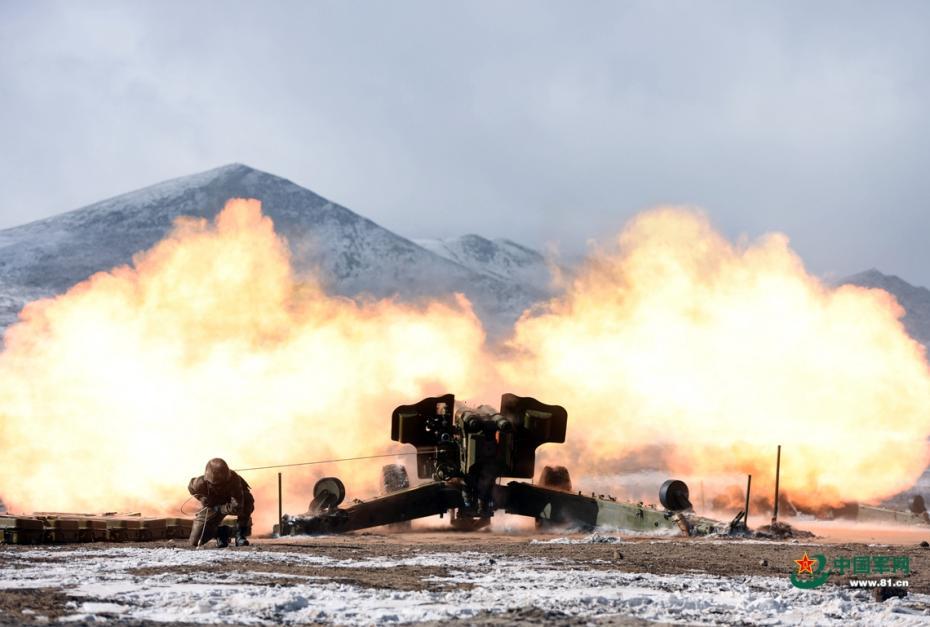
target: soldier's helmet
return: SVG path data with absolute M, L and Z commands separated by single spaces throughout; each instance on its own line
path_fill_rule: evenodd
M 204 479 L 211 484 L 221 484 L 226 482 L 230 476 L 230 470 L 226 462 L 220 458 L 214 458 L 207 463 L 204 474 Z

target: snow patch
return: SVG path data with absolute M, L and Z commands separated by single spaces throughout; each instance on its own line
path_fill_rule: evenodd
M 659 575 L 593 569 L 570 561 L 490 555 L 476 552 L 453 553 L 420 551 L 396 560 L 382 557 L 342 560 L 301 552 L 253 551 L 195 551 L 179 549 L 133 547 L 68 551 L 66 560 L 59 549 L 7 553 L 0 569 L 0 587 L 59 587 L 83 601 L 69 620 L 92 620 L 118 613 L 121 619 L 214 623 L 289 624 L 319 621 L 347 624 L 467 619 L 483 611 L 497 612 L 528 607 L 583 617 L 630 615 L 649 620 L 696 623 L 831 624 L 840 619 L 863 624 L 904 625 L 927 624 L 930 595 L 914 594 L 879 604 L 871 601 L 867 592 L 831 586 L 812 591 L 792 588 L 787 577 L 748 577 L 728 578 L 701 574 Z M 254 576 L 267 577 L 267 572 L 230 571 L 222 576 L 172 572 L 171 567 L 221 564 L 235 561 L 260 565 L 300 563 L 340 568 L 388 569 L 403 566 L 447 566 L 447 575 L 423 577 L 428 589 L 411 591 L 361 587 L 321 578 L 288 576 L 291 585 L 255 585 Z M 170 567 L 155 576 L 137 576 L 128 571 L 140 567 Z M 579 541 L 600 542 L 612 537 L 593 534 Z
M 547 540 L 532 539 L 530 543 L 535 544 L 616 544 L 624 542 L 621 537 L 596 532 L 582 538 L 559 537 Z

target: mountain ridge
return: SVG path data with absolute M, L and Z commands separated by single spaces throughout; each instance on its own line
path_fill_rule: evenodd
M 396 297 L 410 301 L 462 292 L 469 298 L 492 339 L 505 337 L 518 317 L 529 307 L 556 294 L 552 273 L 564 270 L 535 250 L 504 238 L 490 239 L 473 233 L 447 239 L 409 239 L 290 180 L 238 163 L 231 164 L 150 185 L 50 217 L 0 230 L 0 332 L 15 321 L 25 302 L 59 294 L 95 273 L 132 262 L 133 255 L 158 243 L 171 229 L 177 216 L 189 216 L 213 219 L 231 197 L 247 197 L 262 200 L 264 213 L 273 219 L 276 231 L 288 241 L 297 273 L 322 269 L 322 280 L 331 292 L 344 296 Z M 912 338 L 930 347 L 930 290 L 872 268 L 832 283 L 883 289 L 891 293 L 906 310 L 903 322 Z
M 902 320 L 910 336 L 925 346 L 930 348 L 930 289 L 920 286 L 916 286 L 893 274 L 885 274 L 874 268 L 846 277 L 837 282 L 838 285 L 848 284 L 875 289 L 882 289 L 893 295 L 906 312 Z
M 263 204 L 263 212 L 273 220 L 276 232 L 288 241 L 296 271 L 305 272 L 320 267 L 324 284 L 340 296 L 396 297 L 413 300 L 458 292 L 466 294 L 491 335 L 504 333 L 522 311 L 542 296 L 537 289 L 497 277 L 485 275 L 436 254 L 354 212 L 284 178 L 240 164 L 228 164 L 221 167 L 151 185 L 48 218 L 0 231 L 0 326 L 12 324 L 24 302 L 62 292 L 99 271 L 131 262 L 133 255 L 154 245 L 170 231 L 175 219 L 181 215 L 213 219 L 230 197 L 258 198 Z
M 505 238 L 497 238 L 492 240 L 476 234 L 470 233 L 459 237 L 439 239 L 413 239 L 414 243 L 444 258 L 448 259 L 486 276 L 506 280 L 517 281 L 533 286 L 543 292 L 551 292 L 552 264 L 539 252 Z

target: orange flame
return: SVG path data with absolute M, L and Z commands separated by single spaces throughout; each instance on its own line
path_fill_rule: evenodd
M 492 401 L 506 390 L 565 405 L 571 416 L 568 449 L 575 484 L 583 485 L 583 473 L 609 474 L 637 456 L 650 462 L 656 449 L 673 471 L 684 473 L 752 472 L 754 489 L 771 480 L 775 444 L 785 444 L 782 484 L 795 500 L 817 503 L 876 498 L 910 486 L 927 465 L 930 428 L 930 377 L 921 346 L 905 335 L 899 305 L 885 292 L 849 287 L 829 289 L 808 274 L 780 234 L 735 247 L 715 232 L 701 214 L 668 208 L 640 215 L 620 234 L 617 251 L 594 254 L 563 296 L 523 316 L 503 351 L 487 348 L 482 327 L 463 296 L 411 306 L 390 300 L 356 302 L 327 295 L 315 280 L 295 277 L 286 247 L 256 201 L 232 200 L 213 224 L 184 218 L 164 241 L 135 258 L 133 265 L 98 274 L 58 297 L 31 303 L 5 337 L 6 348 L 0 356 L 0 446 L 6 471 L 0 477 L 0 493 L 15 510 L 170 509 L 183 499 L 186 482 L 210 457 L 224 456 L 235 468 L 399 451 L 388 439 L 388 414 L 394 406 L 448 390 L 474 402 Z M 285 511 L 304 511 L 309 479 L 323 469 L 288 470 Z M 378 463 L 325 469 L 345 476 L 351 492 L 372 491 Z M 246 475 L 260 494 L 258 524 L 270 523 L 274 472 Z
M 907 336 L 899 319 L 905 312 L 887 292 L 845 286 L 830 290 L 808 274 L 782 234 L 735 247 L 715 232 L 701 213 L 678 209 L 660 209 L 636 217 L 619 236 L 618 250 L 591 258 L 564 297 L 551 301 L 540 314 L 523 316 L 510 347 L 518 354 L 505 368 L 507 380 L 525 390 L 539 389 L 571 409 L 570 443 L 604 473 L 611 460 L 647 447 L 663 446 L 665 461 L 675 473 L 697 474 L 729 471 L 752 472 L 756 489 L 767 489 L 773 478 L 776 444 L 784 444 L 782 485 L 798 503 L 873 499 L 909 487 L 927 466 L 930 425 L 930 377 L 922 346 Z
M 5 470 L 0 492 L 14 510 L 100 511 L 117 507 L 150 511 L 173 509 L 187 496 L 184 487 L 210 457 L 223 456 L 236 468 L 399 450 L 386 438 L 386 418 L 395 405 L 446 389 L 468 390 L 484 338 L 481 326 L 464 298 L 450 304 L 435 302 L 416 307 L 385 300 L 361 304 L 325 295 L 317 284 L 294 279 L 285 242 L 275 235 L 271 220 L 262 216 L 258 201 L 232 200 L 212 225 L 203 220 L 183 219 L 163 242 L 134 259 L 134 265 L 95 275 L 58 298 L 32 302 L 5 337 L 6 348 L 0 359 L 0 442 Z M 266 472 L 243 475 L 270 497 L 274 474 Z M 304 511 L 309 495 L 303 489 L 289 511 Z M 290 470 L 287 477 L 310 477 L 314 468 Z M 271 498 L 267 498 L 263 522 L 271 515 Z

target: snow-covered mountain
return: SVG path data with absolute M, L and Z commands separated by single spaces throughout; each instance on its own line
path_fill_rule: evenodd
M 906 311 L 903 322 L 910 336 L 930 348 L 930 292 L 927 288 L 913 285 L 894 275 L 886 275 L 874 268 L 845 278 L 837 283 L 842 284 L 851 284 L 869 288 L 876 288 L 885 290 L 893 295 Z
M 492 336 L 504 334 L 524 309 L 546 295 L 540 288 L 503 273 L 484 272 L 424 248 L 351 211 L 285 179 L 239 164 L 233 164 L 158 184 L 44 220 L 0 231 L 0 330 L 13 322 L 24 303 L 36 298 L 57 294 L 96 272 L 130 262 L 134 253 L 149 248 L 166 235 L 176 217 L 186 215 L 213 218 L 229 198 L 245 197 L 261 199 L 265 213 L 273 219 L 277 232 L 288 240 L 298 272 L 320 267 L 331 291 L 348 297 L 364 293 L 379 297 L 396 295 L 406 301 L 461 292 L 468 296 Z M 523 248 L 525 257 L 533 257 L 533 252 Z M 520 250 L 514 243 L 507 249 Z
M 532 286 L 542 292 L 550 292 L 552 283 L 552 269 L 544 256 L 537 251 L 526 247 L 507 239 L 498 239 L 490 240 L 475 234 L 468 234 L 457 238 L 441 239 L 418 239 L 412 240 L 418 245 L 438 255 L 488 277 L 506 281 L 515 281 L 523 285 Z
M 505 239 L 490 240 L 473 234 L 451 239 L 411 241 L 288 180 L 239 164 L 232 164 L 209 171 L 164 182 L 47 219 L 0 231 L 0 332 L 13 322 L 24 303 L 59 293 L 96 272 L 130 262 L 135 253 L 153 246 L 169 231 L 175 218 L 184 214 L 212 219 L 230 197 L 259 198 L 279 233 L 289 241 L 297 271 L 321 268 L 330 291 L 350 297 L 365 293 L 376 297 L 397 296 L 407 301 L 462 292 L 468 296 L 492 337 L 503 337 L 526 308 L 554 294 L 548 261 L 538 252 Z M 912 337 L 930 347 L 930 290 L 872 269 L 837 282 L 889 290 L 907 310 L 904 322 Z

